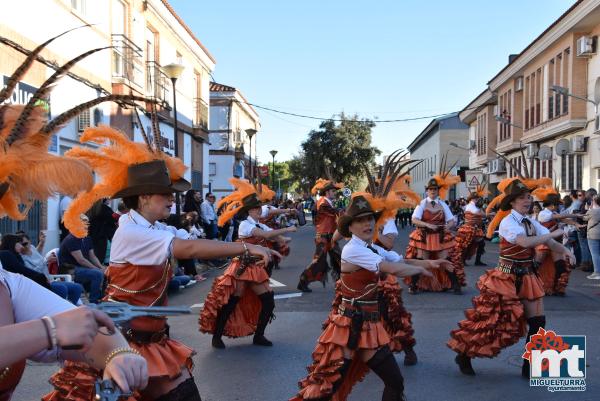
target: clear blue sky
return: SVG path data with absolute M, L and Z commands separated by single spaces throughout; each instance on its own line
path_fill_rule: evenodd
M 285 111 L 327 118 L 341 111 L 371 118 L 394 119 L 432 115 L 461 110 L 484 89 L 486 84 L 507 62 L 509 53 L 518 53 L 573 4 L 573 0 L 505 0 L 501 2 L 467 0 L 457 1 L 378 0 L 374 1 L 339 0 L 267 1 L 212 1 L 170 0 L 171 4 L 218 61 L 213 75 L 218 82 L 237 87 L 251 103 Z M 271 160 L 268 150 L 278 149 L 277 160 L 285 160 L 295 154 L 311 129 L 318 127 L 319 121 L 304 119 L 259 110 L 262 126 L 257 145 L 259 162 Z M 431 120 L 407 123 L 380 123 L 373 131 L 373 143 L 386 154 L 395 148 L 407 146 Z

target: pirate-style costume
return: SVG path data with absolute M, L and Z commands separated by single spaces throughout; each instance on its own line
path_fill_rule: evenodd
M 393 251 L 387 251 L 377 245 L 365 242 L 356 236 L 352 236 L 348 228 L 355 218 L 376 214 L 366 195 L 357 195 L 352 200 L 345 215 L 341 216 L 338 226 L 339 232 L 346 237 L 352 237 L 342 250 L 342 262 L 358 267 L 358 270 L 342 272 L 336 288 L 336 297 L 333 303 L 331 312 L 312 354 L 313 364 L 308 367 L 308 376 L 299 382 L 300 391 L 290 401 L 313 400 L 331 400 L 342 401 L 346 400 L 354 385 L 363 379 L 371 368 L 384 381 L 385 387 L 382 400 L 387 401 L 403 400 L 404 387 L 402 374 L 390 349 L 392 342 L 381 312 L 379 274 L 379 264 L 383 261 L 398 262 L 403 258 Z M 345 350 L 354 355 L 364 350 L 375 351 L 374 356 L 365 363 L 358 356 L 351 359 L 345 359 Z
M 409 292 L 414 294 L 420 291 L 430 291 L 437 292 L 452 289 L 457 294 L 462 294 L 461 287 L 466 285 L 463 263 L 460 263 L 460 256 L 455 250 L 455 241 L 452 233 L 445 229 L 445 225 L 455 219 L 447 204 L 443 200 L 451 186 L 461 181 L 459 177 L 450 174 L 452 167 L 446 171 L 445 156 L 441 162 L 441 173 L 429 180 L 425 189 L 434 188 L 439 188 L 439 197 L 435 199 L 427 197 L 417 205 L 411 218 L 436 226 L 435 230 L 423 227 L 416 227 L 410 235 L 405 255 L 407 259 L 447 259 L 453 262 L 454 271 L 450 272 L 444 269 L 439 269 L 432 271 L 434 277 L 427 277 L 419 275 L 405 278 L 405 282 L 409 287 Z
M 340 267 L 340 252 L 337 244 L 334 245 L 332 239 L 336 228 L 338 213 L 331 200 L 324 195 L 329 190 L 339 190 L 344 186 L 329 179 L 319 179 L 312 189 L 313 196 L 318 193 L 322 197 L 317 201 L 316 210 L 316 220 L 315 225 L 316 229 L 315 242 L 316 247 L 311 264 L 302 272 L 298 285 L 298 289 L 304 292 L 311 292 L 308 284 L 315 281 L 320 281 L 324 284 L 327 279 L 327 274 L 329 267 L 327 260 L 328 255 L 332 270 L 332 276 L 335 280 L 339 277 Z
M 225 348 L 221 335 L 234 338 L 246 336 L 254 334 L 253 343 L 257 345 L 270 346 L 271 342 L 264 337 L 264 332 L 268 323 L 274 318 L 274 293 L 270 289 L 258 296 L 249 286 L 253 284 L 268 284 L 275 260 L 265 266 L 261 260 L 246 256 L 233 258 L 223 274 L 214 281 L 211 290 L 207 296 L 199 320 L 200 332 L 213 334 L 212 346 L 216 348 Z M 219 224 L 223 224 L 233 216 L 247 213 L 249 209 L 260 208 L 268 198 L 268 194 L 264 192 L 259 192 L 250 183 L 233 178 L 229 181 L 237 188 L 233 193 L 220 201 L 229 205 L 219 219 Z M 273 248 L 275 241 L 253 235 L 252 231 L 257 228 L 264 231 L 272 231 L 271 228 L 248 216 L 240 224 L 238 234 L 238 241 Z M 241 285 L 246 285 L 244 293 L 240 296 L 235 295 L 236 289 Z
M 79 217 L 98 200 L 104 198 L 126 198 L 149 194 L 170 194 L 187 190 L 192 185 L 182 177 L 186 168 L 181 160 L 164 154 L 159 148 L 153 148 L 144 131 L 145 144 L 132 142 L 126 135 L 109 127 L 88 128 L 79 139 L 83 142 L 91 141 L 100 144 L 110 143 L 95 151 L 85 148 L 75 148 L 67 152 L 69 156 L 84 160 L 91 165 L 101 178 L 90 191 L 77 195 L 65 213 L 65 225 L 75 236 L 85 236 L 87 229 Z M 105 273 L 108 283 L 104 301 L 124 302 L 135 306 L 165 306 L 168 302 L 167 291 L 169 282 L 173 274 L 171 263 L 173 239 L 189 239 L 189 233 L 158 222 L 152 224 L 134 209 L 121 217 L 111 244 L 110 264 Z M 149 380 L 175 380 L 187 370 L 191 375 L 193 350 L 170 337 L 166 318 L 135 318 L 122 327 L 122 332 L 131 347 L 138 351 L 147 361 Z M 66 366 L 53 377 L 54 393 L 46 397 L 46 401 L 62 400 L 65 394 L 78 391 L 78 400 L 93 400 L 94 379 L 101 373 L 78 364 Z M 168 392 L 160 396 L 161 400 L 179 400 L 185 393 L 186 399 L 199 401 L 200 397 L 194 379 L 190 377 Z M 153 121 L 157 117 L 152 113 Z
M 538 273 L 543 282 L 546 295 L 555 295 L 564 296 L 568 284 L 571 268 L 568 262 L 562 259 L 554 260 L 552 252 L 547 245 L 539 245 L 536 249 L 536 262 L 539 264 L 538 269 Z M 538 221 L 551 232 L 559 228 L 558 223 L 554 218 L 554 212 L 547 207 L 551 205 L 558 207 L 561 202 L 560 196 L 555 189 L 551 187 L 547 187 L 537 191 L 535 196 L 543 203 L 545 207 L 538 215 Z
M 531 220 L 511 208 L 511 202 L 518 197 L 535 189 L 538 182 L 534 180 L 523 181 L 517 178 L 509 178 L 502 181 L 497 187 L 502 193 L 491 202 L 500 206 L 500 210 L 488 228 L 488 235 L 492 234 L 499 223 L 500 245 L 500 258 L 496 268 L 488 270 L 480 277 L 477 285 L 481 294 L 472 298 L 473 308 L 465 311 L 466 319 L 458 323 L 459 328 L 451 332 L 451 338 L 446 344 L 458 354 L 456 360 L 462 373 L 469 375 L 475 374 L 471 364 L 471 358 L 480 357 L 492 358 L 498 355 L 502 349 L 513 345 L 526 334 L 532 335 L 545 325 L 545 315 L 539 315 L 526 317 L 522 301 L 541 301 L 544 296 L 543 283 L 536 273 L 534 261 L 535 249 L 525 248 L 515 243 L 518 236 L 539 236 L 549 233 L 548 229 L 536 221 Z M 529 366 L 524 364 L 522 374 L 529 376 Z
M 485 213 L 481 206 L 481 200 L 487 193 L 485 187 L 485 183 L 477 186 L 476 190 L 470 193 L 468 197 L 464 215 L 464 223 L 458 228 L 455 239 L 456 252 L 461 256 L 456 262 L 463 263 L 476 255 L 475 265 L 484 265 L 481 259 L 483 252 L 483 248 L 484 234 L 483 230 Z

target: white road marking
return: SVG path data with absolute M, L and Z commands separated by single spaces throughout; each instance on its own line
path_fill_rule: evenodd
M 274 296 L 274 299 L 284 299 L 297 297 L 301 297 L 302 295 L 301 291 L 296 293 L 279 294 Z
M 273 279 L 274 278 L 270 278 L 270 286 L 273 287 L 285 287 L 286 285 Z
M 195 304 L 191 305 L 190 309 L 191 308 L 203 308 L 204 304 L 205 303 L 198 303 L 200 304 Z

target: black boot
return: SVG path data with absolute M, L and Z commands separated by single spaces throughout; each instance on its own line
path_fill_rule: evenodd
M 420 274 L 415 275 L 411 276 L 411 282 L 409 286 L 409 293 L 414 295 L 418 293 L 418 286 L 417 284 L 420 278 Z
M 404 363 L 405 366 L 412 366 L 417 364 L 418 360 L 417 356 L 412 346 L 404 349 L 405 354 Z
M 167 393 L 162 395 L 155 399 L 155 401 L 202 401 L 197 387 L 195 383 L 194 378 L 189 378 L 178 385 L 178 386 Z
M 264 332 L 267 325 L 273 317 L 273 311 L 275 306 L 274 301 L 274 293 L 271 291 L 263 293 L 259 296 L 262 306 L 259 316 L 257 327 L 253 340 L 253 345 L 268 346 L 273 346 L 272 342 L 264 337 Z
M 309 293 L 313 291 L 308 287 L 308 283 L 304 280 L 301 278 L 297 286 L 297 289 L 303 292 Z
M 465 354 L 459 354 L 455 357 L 455 361 L 458 365 L 461 372 L 462 373 L 466 375 L 474 376 L 475 372 L 471 364 L 471 358 L 470 358 Z
M 405 400 L 404 395 L 404 390 L 403 377 L 399 367 L 389 347 L 385 346 L 378 350 L 375 354 L 367 363 L 368 367 L 383 381 L 385 386 L 381 401 L 401 401 Z
M 239 296 L 232 295 L 229 299 L 228 303 L 224 305 L 218 313 L 217 316 L 215 328 L 213 335 L 212 342 L 212 347 L 220 349 L 224 349 L 225 345 L 221 339 L 226 324 L 229 317 L 234 310 L 240 298 Z
M 537 334 L 539 328 L 544 328 L 546 323 L 546 319 L 544 315 L 536 316 L 527 319 L 529 328 L 527 336 L 527 342 L 531 341 L 531 336 Z M 524 359 L 522 367 L 522 371 L 521 373 L 523 378 L 530 379 L 530 363 L 528 360 Z
M 476 255 L 475 265 L 478 266 L 486 266 L 488 265 L 481 260 L 482 255 L 485 253 L 485 243 L 483 240 L 479 242 Z
M 462 295 L 462 290 L 457 276 L 455 272 L 447 272 L 447 274 L 451 282 L 453 291 L 455 295 Z

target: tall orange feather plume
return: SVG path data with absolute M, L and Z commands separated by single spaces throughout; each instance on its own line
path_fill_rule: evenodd
M 81 142 L 91 142 L 105 145 L 96 150 L 79 147 L 69 150 L 66 154 L 71 157 L 81 160 L 90 165 L 101 179 L 88 191 L 79 195 L 72 201 L 64 215 L 64 224 L 75 237 L 85 237 L 87 233 L 87 226 L 80 218 L 81 214 L 86 213 L 96 201 L 105 198 L 109 198 L 119 191 L 127 187 L 128 183 L 128 166 L 158 159 L 164 160 L 169 170 L 171 180 L 175 181 L 183 177 L 186 168 L 181 159 L 172 157 L 165 154 L 151 151 L 146 144 L 133 142 L 123 133 L 107 126 L 101 126 L 86 129 L 80 139 Z
M 22 108 L 21 106 L 7 106 L 2 106 L 3 124 L 0 128 L 0 161 L 0 183 L 8 183 L 9 187 L 0 200 L 0 216 L 6 215 L 15 220 L 22 220 L 26 217 L 28 208 L 32 205 L 33 200 L 44 200 L 59 194 L 66 194 L 74 196 L 80 191 L 91 188 L 93 184 L 93 177 L 91 169 L 84 163 L 76 160 L 48 153 L 51 137 L 37 131 L 47 122 L 45 110 L 40 107 L 35 107 L 24 126 L 25 128 L 16 140 L 10 145 L 5 142 L 6 137 L 11 130 Z M 19 205 L 25 205 L 25 211 L 19 211 Z
M 441 199 L 445 199 L 451 186 L 457 184 L 461 181 L 459 176 L 448 174 L 444 177 L 442 174 L 438 174 L 433 177 L 437 183 L 439 187 L 439 196 Z

